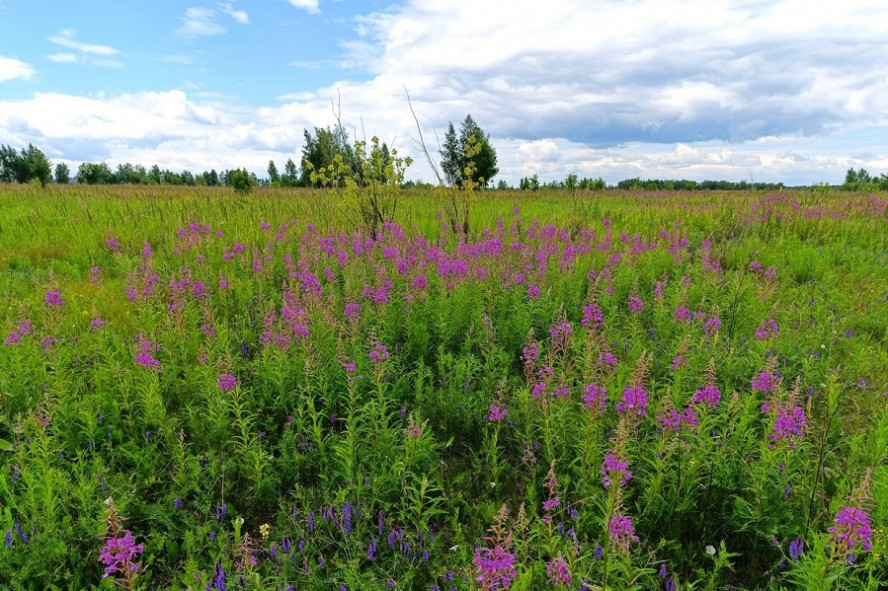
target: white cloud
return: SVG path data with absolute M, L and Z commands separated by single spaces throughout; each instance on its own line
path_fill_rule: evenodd
M 57 63 L 76 63 L 78 60 L 78 56 L 73 53 L 58 53 L 54 54 L 49 54 L 48 59 Z
M 311 13 L 320 13 L 319 0 L 288 0 L 289 4 L 295 7 L 303 9 Z
M 48 59 L 57 63 L 70 64 L 80 64 L 98 67 L 122 68 L 124 64 L 118 60 L 111 58 L 119 53 L 117 49 L 110 46 L 82 42 L 75 39 L 78 32 L 74 29 L 62 29 L 54 36 L 47 38 L 52 43 L 74 51 L 49 54 Z
M 27 80 L 32 78 L 34 74 L 34 69 L 28 64 L 17 59 L 5 57 L 0 54 L 0 83 L 11 80 L 18 79 L 23 79 Z
M 214 9 L 198 7 L 191 7 L 186 9 L 185 13 L 181 18 L 182 24 L 177 32 L 184 37 L 190 37 L 209 36 L 221 34 L 226 31 L 225 27 L 218 23 L 216 19 L 217 14 Z
M 235 10 L 233 6 L 235 2 L 220 2 L 219 5 L 220 10 L 225 14 L 231 17 L 240 24 L 246 25 L 250 23 L 248 12 L 241 10 Z
M 118 54 L 118 50 L 110 46 L 86 43 L 75 40 L 76 30 L 72 29 L 61 29 L 57 35 L 48 38 L 49 41 L 53 43 L 69 49 L 72 49 L 82 54 L 87 54 L 101 56 L 112 56 Z
M 96 158 L 195 169 L 246 165 L 262 175 L 268 159 L 298 158 L 303 129 L 335 124 L 330 102 L 341 94 L 343 124 L 352 136 L 377 135 L 417 161 L 407 176 L 433 179 L 415 144 L 416 128 L 402 86 L 408 87 L 429 148 L 437 153 L 436 136 L 470 112 L 497 148 L 501 177 L 511 183 L 537 172 L 543 180 L 562 179 L 569 171 L 614 182 L 631 177 L 786 181 L 790 183 L 840 182 L 849 166 L 888 172 L 888 47 L 884 42 L 888 10 L 881 1 L 850 0 L 815 12 L 798 0 L 731 1 L 641 0 L 548 0 L 543 6 L 531 0 L 408 0 L 403 4 L 355 20 L 355 38 L 343 40 L 344 59 L 291 62 L 301 68 L 344 66 L 364 68 L 365 81 L 343 80 L 312 91 L 281 92 L 279 105 L 247 109 L 228 96 L 175 91 L 82 98 L 43 94 L 29 101 L 0 102 L 0 133 L 22 144 L 48 145 L 71 159 L 92 157 L 83 146 L 92 146 Z M 233 2 L 215 2 L 215 8 L 188 8 L 179 33 L 191 37 L 223 33 L 227 16 L 243 23 Z M 288 0 L 291 6 L 318 13 L 317 0 Z

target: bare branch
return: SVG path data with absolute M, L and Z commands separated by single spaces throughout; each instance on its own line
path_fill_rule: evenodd
M 437 166 L 434 162 L 425 144 L 419 120 L 412 106 L 412 102 L 406 86 L 403 86 L 408 102 L 409 107 L 416 123 L 419 135 L 419 141 L 418 143 L 421 150 L 424 154 L 430 167 L 438 180 L 438 184 L 442 186 L 445 184 L 439 173 Z

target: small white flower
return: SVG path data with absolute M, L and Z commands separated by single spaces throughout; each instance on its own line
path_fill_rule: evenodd
M 705 549 L 705 551 L 708 555 L 713 556 L 715 555 L 716 551 L 716 549 L 711 545 L 707 545 Z

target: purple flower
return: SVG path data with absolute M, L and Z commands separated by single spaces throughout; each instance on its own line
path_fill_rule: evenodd
M 633 525 L 630 517 L 617 512 L 612 518 L 609 524 L 608 529 L 610 536 L 611 544 L 614 549 L 619 548 L 623 550 L 628 550 L 630 542 L 638 542 L 639 538 L 635 534 Z
M 636 314 L 641 313 L 644 309 L 644 303 L 639 297 L 635 296 L 630 296 L 628 300 L 628 307 L 631 312 Z
M 604 386 L 601 386 L 594 383 L 591 383 L 583 387 L 583 405 L 585 409 L 590 410 L 596 409 L 602 412 L 606 407 L 606 390 Z
M 230 374 L 221 374 L 218 378 L 218 386 L 221 391 L 226 392 L 232 391 L 236 389 L 241 383 L 234 375 Z
M 804 541 L 798 537 L 789 543 L 789 553 L 790 557 L 793 561 L 797 562 L 801 556 L 803 552 L 804 546 Z
M 213 583 L 214 588 L 218 591 L 226 591 L 226 579 L 227 571 L 222 568 L 221 564 L 217 563 L 215 567 L 215 573 Z
M 508 409 L 503 405 L 493 404 L 495 405 L 490 405 L 488 418 L 489 422 L 497 422 L 501 421 L 506 418 L 508 413 Z
M 603 313 L 600 307 L 593 303 L 584 307 L 583 312 L 582 327 L 589 329 L 604 329 L 604 320 Z
M 634 412 L 639 416 L 645 416 L 648 402 L 647 394 L 643 387 L 639 385 L 634 385 L 626 388 L 623 393 L 621 402 L 617 403 L 616 408 L 618 412 Z
M 540 298 L 541 291 L 539 287 L 533 284 L 528 284 L 527 293 L 527 300 L 535 300 Z
M 120 242 L 113 237 L 108 237 L 106 240 L 106 244 L 109 250 L 113 252 L 117 252 L 120 248 Z
M 601 466 L 600 470 L 603 477 L 603 482 L 604 486 L 609 488 L 614 481 L 618 479 L 620 486 L 625 485 L 632 478 L 632 472 L 628 470 L 628 461 L 621 461 L 613 454 L 608 454 Z
M 572 577 L 568 565 L 563 556 L 559 554 L 559 556 L 549 561 L 546 568 L 548 578 L 546 582 L 557 588 L 563 586 L 570 587 Z
M 65 304 L 61 297 L 60 291 L 56 290 L 47 290 L 45 293 L 45 297 L 44 304 L 48 307 L 63 307 Z
M 704 324 L 704 333 L 708 336 L 712 336 L 720 330 L 721 326 L 721 319 L 718 317 L 708 317 Z
M 779 381 L 772 375 L 766 372 L 760 372 L 751 382 L 752 391 L 758 391 L 763 393 L 776 392 L 779 386 Z
M 515 556 L 500 545 L 491 548 L 476 548 L 474 559 L 474 564 L 480 573 L 476 580 L 486 589 L 507 588 L 517 576 L 517 572 L 514 567 Z
M 696 391 L 692 398 L 692 404 L 703 404 L 707 405 L 711 408 L 715 408 L 720 400 L 720 392 L 713 384 L 706 384 L 704 387 Z
M 690 311 L 687 307 L 681 306 L 676 309 L 674 315 L 674 320 L 677 322 L 685 322 L 689 320 L 691 316 Z
M 872 547 L 872 532 L 870 518 L 866 511 L 857 507 L 841 506 L 834 520 L 835 526 L 828 529 L 829 533 L 833 534 L 841 547 L 848 550 L 855 549 L 859 547 L 866 551 L 870 551 Z
M 362 310 L 360 304 L 356 303 L 346 303 L 344 311 L 344 315 L 345 319 L 355 319 L 359 318 Z
M 768 437 L 775 441 L 787 440 L 793 443 L 795 439 L 802 437 L 807 429 L 807 423 L 804 409 L 797 405 L 788 410 L 786 407 L 780 407 L 774 424 L 772 433 Z
M 375 363 L 380 363 L 385 360 L 389 359 L 389 353 L 385 345 L 380 343 L 375 343 L 369 354 L 370 359 Z
M 109 537 L 100 551 L 100 558 L 105 567 L 103 578 L 113 575 L 115 572 L 128 573 L 128 576 L 137 572 L 139 565 L 133 562 L 134 557 L 143 552 L 143 544 L 135 544 L 132 532 L 124 530 L 124 537 Z

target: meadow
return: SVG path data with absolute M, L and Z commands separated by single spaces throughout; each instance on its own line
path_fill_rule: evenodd
M 0 503 L 0 589 L 334 590 L 725 589 L 883 589 L 888 583 L 888 200 L 882 193 L 485 191 L 470 197 L 443 189 L 402 191 L 390 222 L 368 228 L 361 213 L 367 194 L 263 188 L 246 197 L 223 188 L 0 186 Z

